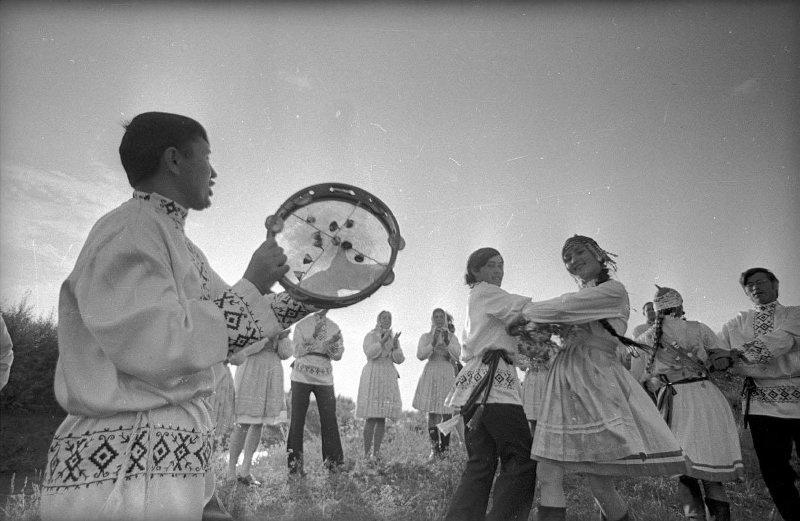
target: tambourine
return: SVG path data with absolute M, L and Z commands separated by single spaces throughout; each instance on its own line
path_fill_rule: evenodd
M 299 191 L 287 199 L 274 214 L 268 217 L 265 223 L 269 236 L 274 236 L 287 257 L 288 273 L 278 282 L 297 300 L 323 309 L 345 307 L 367 298 L 381 287 L 391 284 L 394 280 L 393 270 L 398 252 L 404 248 L 405 242 L 400 234 L 398 223 L 389 208 L 377 197 L 357 187 L 336 183 L 324 183 L 311 186 Z

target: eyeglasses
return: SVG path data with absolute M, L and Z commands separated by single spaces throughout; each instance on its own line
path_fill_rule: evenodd
M 745 288 L 748 289 L 752 289 L 770 284 L 772 282 L 768 279 L 762 279 L 764 280 L 760 280 L 750 281 L 745 284 Z

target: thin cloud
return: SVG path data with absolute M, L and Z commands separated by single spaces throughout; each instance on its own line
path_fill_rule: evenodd
M 53 283 L 43 287 L 44 281 L 63 280 L 72 268 L 85 238 L 96 220 L 130 196 L 130 190 L 125 188 L 124 176 L 120 181 L 121 174 L 100 164 L 91 165 L 91 175 L 83 178 L 60 171 L 44 171 L 24 164 L 0 163 L 0 252 L 2 256 L 0 275 L 0 294 L 14 301 L 23 295 L 16 295 L 24 288 L 33 291 L 37 306 L 39 301 L 38 293 L 53 293 Z M 42 299 L 42 303 L 54 300 L 54 294 Z
M 759 86 L 758 80 L 754 78 L 751 78 L 747 80 L 734 87 L 733 92 L 733 96 L 746 96 L 750 95 L 754 93 L 758 90 Z

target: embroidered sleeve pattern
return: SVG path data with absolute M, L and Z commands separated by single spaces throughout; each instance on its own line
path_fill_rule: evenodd
M 264 336 L 262 329 L 254 317 L 252 311 L 247 303 L 236 293 L 231 288 L 223 292 L 222 296 L 214 301 L 222 310 L 227 328 L 228 334 L 228 355 L 232 354 L 240 350 L 246 346 L 260 339 Z
M 760 339 L 756 339 L 743 345 L 742 356 L 747 363 L 756 364 L 764 364 L 769 362 L 774 359 L 774 356 Z
M 275 298 L 270 304 L 273 314 L 283 329 L 285 329 L 316 310 L 293 299 L 288 293 L 284 292 L 275 296 Z

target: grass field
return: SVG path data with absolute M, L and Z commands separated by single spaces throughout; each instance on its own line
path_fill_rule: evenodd
M 410 422 L 388 424 L 381 463 L 375 464 L 362 459 L 361 422 L 346 422 L 341 434 L 350 471 L 331 475 L 321 464 L 319 437 L 308 436 L 305 447 L 307 476 L 302 479 L 289 479 L 287 473 L 285 447 L 280 443 L 258 453 L 252 473 L 263 483 L 260 487 L 249 487 L 225 480 L 226 454 L 222 449 L 215 454 L 215 468 L 220 497 L 237 520 L 306 521 L 316 520 L 347 521 L 402 521 L 442 519 L 449 500 L 461 474 L 466 456 L 463 445 L 456 443 L 446 459 L 429 463 L 427 434 Z M 8 454 L 6 443 L 16 439 L 17 451 L 13 464 L 20 467 L 12 488 L 10 479 L 5 479 L 0 514 L 1 519 L 38 520 L 39 487 L 47 442 L 18 431 L 15 439 L 7 425 L 13 422 L 23 427 L 28 434 L 36 430 L 35 422 L 41 421 L 43 430 L 54 429 L 57 424 L 52 419 L 27 416 L 26 421 L 3 414 L 3 453 Z M 629 504 L 634 519 L 641 521 L 677 521 L 682 519 L 675 497 L 676 481 L 664 478 L 617 479 L 617 486 Z M 749 439 L 749 432 L 742 436 L 747 477 L 743 481 L 725 484 L 732 501 L 733 520 L 763 521 L 768 519 L 772 504 L 759 475 Z M 569 521 L 599 520 L 599 515 L 580 475 L 568 475 L 566 485 Z M 39 432 L 38 438 L 48 438 Z M 533 511 L 529 519 L 536 519 Z
M 307 475 L 304 479 L 290 481 L 287 476 L 285 445 L 280 443 L 260 453 L 252 470 L 263 486 L 250 488 L 225 481 L 226 450 L 217 450 L 214 461 L 220 497 L 238 521 L 260 520 L 281 521 L 409 521 L 442 519 L 462 471 L 466 456 L 463 444 L 454 444 L 447 458 L 431 463 L 427 461 L 429 448 L 423 415 L 405 412 L 402 422 L 388 422 L 382 462 L 376 465 L 362 459 L 362 434 L 363 422 L 353 417 L 354 402 L 340 396 L 337 407 L 348 472 L 330 475 L 323 467 L 320 458 L 320 440 L 312 432 L 319 432 L 315 404 L 309 410 L 305 456 Z M 0 396 L 0 519 L 33 521 L 39 519 L 38 510 L 40 487 L 49 441 L 64 415 L 55 403 L 52 386 L 57 346 L 55 326 L 51 317 L 35 318 L 26 302 L 2 311 L 15 345 L 16 359 L 9 384 Z M 618 489 L 629 504 L 633 519 L 640 521 L 679 521 L 682 517 L 675 497 L 676 481 L 664 478 L 617 479 Z M 732 501 L 732 519 L 740 521 L 767 521 L 772 504 L 759 473 L 749 433 L 740 432 L 746 475 L 742 481 L 725 484 Z M 598 511 L 580 475 L 568 475 L 565 483 L 568 505 L 567 521 L 583 521 L 599 519 Z M 739 416 L 737 397 L 741 382 L 739 378 L 724 374 L 713 377 L 716 383 L 731 400 L 735 417 Z

